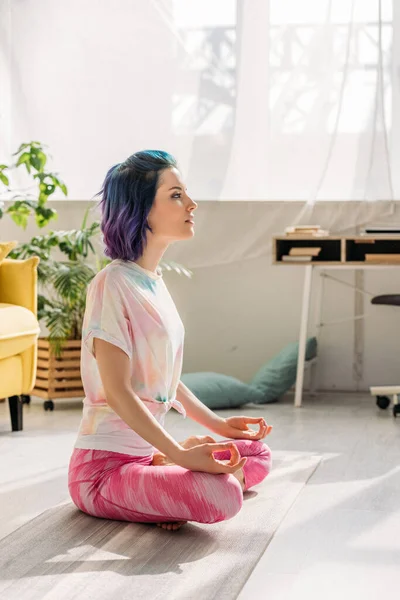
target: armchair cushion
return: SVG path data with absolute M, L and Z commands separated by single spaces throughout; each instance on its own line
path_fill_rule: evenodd
M 6 258 L 10 251 L 14 249 L 17 245 L 17 241 L 12 241 L 8 242 L 0 242 L 0 265 L 4 258 Z
M 23 307 L 11 304 L 0 303 L 0 359 L 6 358 L 20 353 L 34 344 L 40 332 L 40 329 L 36 318 L 33 312 Z
M 37 266 L 39 262 L 39 258 L 35 256 L 22 260 L 5 258 L 0 264 L 0 302 L 17 305 L 27 308 L 36 315 L 37 311 Z

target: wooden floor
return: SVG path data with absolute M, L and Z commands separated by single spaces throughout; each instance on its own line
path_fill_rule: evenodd
M 400 418 L 394 419 L 391 412 L 378 410 L 371 395 L 322 395 L 313 401 L 305 399 L 302 409 L 294 409 L 291 397 L 280 403 L 261 407 L 242 409 L 235 414 L 263 415 L 274 428 L 267 441 L 272 450 L 306 451 L 319 452 L 323 457 L 323 461 L 290 509 L 269 546 L 239 596 L 240 600 L 267 598 L 274 600 L 332 599 L 351 600 L 386 600 L 400 598 Z M 47 509 L 68 499 L 67 468 L 80 419 L 81 401 L 60 401 L 53 412 L 44 412 L 41 400 L 33 398 L 30 406 L 24 405 L 24 431 L 15 433 L 10 432 L 8 404 L 0 404 L 0 539 Z M 208 433 L 205 429 L 172 410 L 167 416 L 166 427 L 176 439 L 181 440 L 192 434 Z M 218 411 L 224 417 L 236 411 Z

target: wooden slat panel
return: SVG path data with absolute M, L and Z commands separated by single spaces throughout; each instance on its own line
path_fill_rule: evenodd
M 47 379 L 49 377 L 50 371 L 49 369 L 37 368 L 36 375 L 38 377 L 43 379 L 43 378 Z
M 35 388 L 47 390 L 49 389 L 49 382 L 44 380 L 36 379 L 35 384 Z
M 83 389 L 79 390 L 61 391 L 54 391 L 50 394 L 49 392 L 49 398 L 54 399 L 59 398 L 80 397 L 84 398 L 85 394 Z
M 67 347 L 74 348 L 81 348 L 81 340 L 70 340 L 65 343 L 66 348 Z
M 51 373 L 54 377 L 59 378 L 71 378 L 71 379 L 79 377 L 80 379 L 81 374 L 80 369 L 69 369 L 71 370 L 65 369 L 61 370 L 57 369 L 53 369 Z
M 37 396 L 46 400 L 58 398 L 80 397 L 84 398 L 84 392 L 81 377 L 80 365 L 81 359 L 81 340 L 71 340 L 62 344 L 62 350 L 59 356 L 56 356 L 48 339 L 38 339 L 38 351 L 37 368 L 35 386 L 32 394 Z
M 80 358 L 81 354 L 81 351 L 78 349 L 75 349 L 71 350 L 66 350 L 61 352 L 60 357 L 61 358 L 65 358 L 69 359 L 74 358 Z
M 80 379 L 79 380 L 75 380 L 61 381 L 53 380 L 51 383 L 51 388 L 55 390 L 62 389 L 75 389 L 77 388 L 82 389 L 82 383 Z
M 45 399 L 49 399 L 49 396 L 47 390 L 43 390 L 35 387 L 32 391 L 31 394 L 38 397 Z
M 85 394 L 83 389 L 79 390 L 73 390 L 65 392 L 66 391 L 54 391 L 51 393 L 47 391 L 36 388 L 34 388 L 31 393 L 34 396 L 45 399 L 51 399 L 53 400 L 57 398 L 84 398 Z
M 74 359 L 70 360 L 56 361 L 52 363 L 52 368 L 59 368 L 57 369 L 66 368 L 73 368 L 71 367 L 79 368 L 80 366 L 80 360 L 76 359 Z
M 80 348 L 81 346 L 81 340 L 69 340 L 64 342 L 63 343 L 63 347 L 66 348 Z M 38 344 L 38 348 L 49 349 L 50 347 L 50 343 L 48 339 L 40 338 L 39 337 L 37 344 Z
M 41 359 L 38 358 L 37 363 L 37 367 L 42 368 L 48 369 L 49 367 L 49 361 Z

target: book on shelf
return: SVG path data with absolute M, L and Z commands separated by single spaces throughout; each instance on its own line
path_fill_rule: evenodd
M 290 226 L 285 229 L 285 232 L 308 231 L 317 231 L 321 229 L 321 225 L 300 225 L 296 226 Z
M 321 247 L 292 247 L 289 251 L 289 255 L 292 256 L 317 256 L 319 255 L 321 251 Z
M 366 262 L 377 263 L 400 263 L 400 254 L 380 254 L 377 253 L 373 254 L 365 254 L 365 260 Z
M 309 262 L 313 259 L 311 255 L 303 256 L 283 255 L 280 259 L 284 262 Z
M 364 233 L 367 234 L 396 234 L 396 235 L 400 234 L 400 225 L 394 225 L 378 226 L 371 225 L 364 228 Z
M 285 234 L 285 238 L 288 239 L 298 240 L 302 239 L 307 240 L 313 239 L 324 238 L 329 236 L 329 232 L 327 231 L 323 231 L 325 232 L 311 233 L 299 233 L 294 234 L 288 233 L 290 234 Z
M 286 237 L 324 237 L 329 235 L 329 231 L 321 228 L 318 224 L 314 226 L 293 226 L 285 228 L 285 233 Z

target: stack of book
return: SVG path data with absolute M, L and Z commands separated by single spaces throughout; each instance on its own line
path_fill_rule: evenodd
M 400 234 L 400 225 L 396 225 L 394 224 L 392 225 L 372 225 L 365 227 L 364 232 L 366 234 L 383 234 L 381 235 L 390 234 L 396 234 L 396 235 Z
M 288 255 L 282 255 L 282 261 L 287 262 L 308 262 L 312 261 L 313 257 L 317 257 L 321 251 L 321 247 L 292 247 L 289 251 Z
M 329 231 L 323 229 L 318 225 L 305 225 L 301 226 L 292 226 L 285 229 L 285 233 L 286 237 L 300 237 L 300 236 L 309 238 L 312 237 L 324 237 L 329 235 Z
M 365 254 L 365 261 L 370 263 L 379 264 L 400 264 L 400 254 L 381 254 L 375 253 L 377 254 Z

